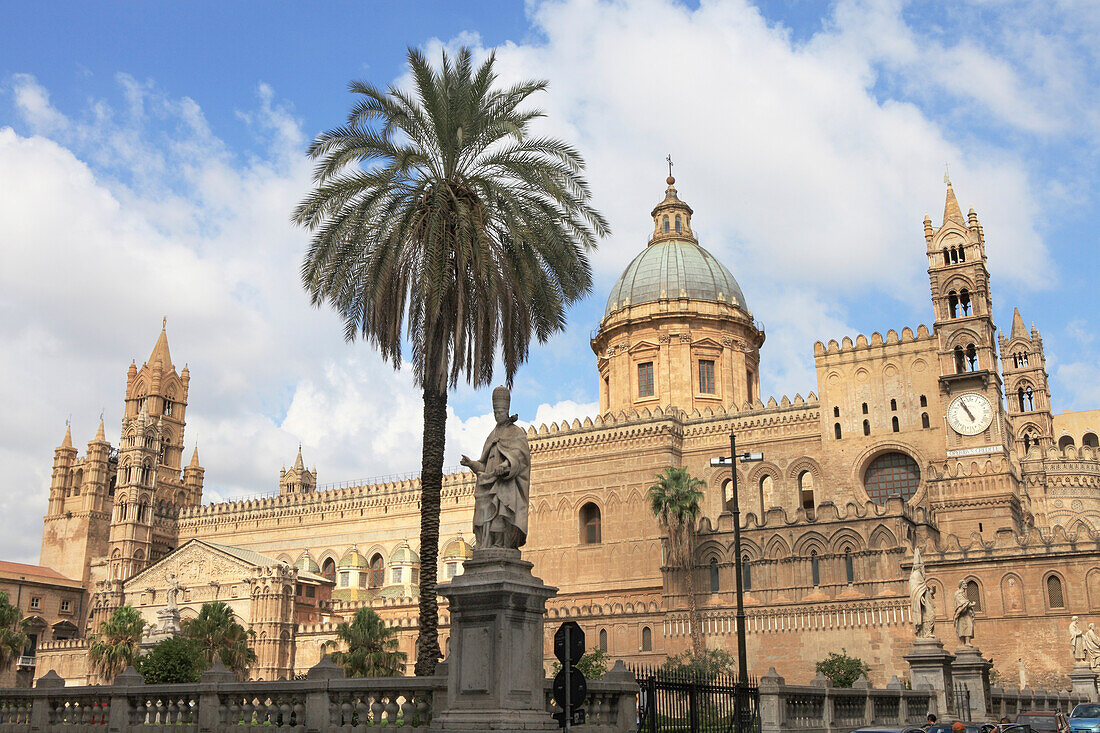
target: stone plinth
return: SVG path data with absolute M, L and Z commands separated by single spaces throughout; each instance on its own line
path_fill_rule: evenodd
M 933 637 L 915 639 L 913 646 L 904 657 L 910 667 L 910 680 L 912 689 L 927 689 L 931 691 L 935 706 L 934 712 L 939 716 L 947 715 L 951 711 L 953 702 L 953 689 L 952 666 L 955 657 L 945 650 L 939 639 Z
M 179 635 L 181 628 L 181 617 L 177 607 L 160 609 L 157 613 L 158 622 L 155 626 L 151 626 L 146 629 L 139 646 L 144 653 L 161 641 Z
M 490 548 L 474 551 L 471 559 L 465 561 L 463 574 L 439 586 L 439 593 L 449 599 L 451 633 L 447 663 L 447 704 L 433 720 L 432 729 L 451 731 L 508 731 L 557 730 L 556 722 L 546 710 L 543 663 L 544 649 L 543 619 L 546 601 L 557 593 L 557 589 L 546 585 L 532 574 L 532 563 L 521 560 L 519 550 Z
M 970 720 L 984 720 L 989 718 L 991 707 L 989 672 L 993 665 L 991 660 L 983 658 L 979 649 L 972 645 L 962 645 L 956 651 L 955 659 L 952 665 L 952 674 L 954 682 L 965 686 L 970 694 Z
M 1069 674 L 1072 684 L 1072 689 L 1074 694 L 1084 696 L 1091 702 L 1097 702 L 1098 698 L 1097 681 L 1098 675 L 1093 671 L 1085 663 L 1078 663 Z

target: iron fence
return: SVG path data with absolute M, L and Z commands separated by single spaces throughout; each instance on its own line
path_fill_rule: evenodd
M 639 687 L 638 722 L 638 733 L 757 733 L 760 729 L 758 684 L 756 679 L 740 680 L 731 675 L 704 675 L 681 671 L 672 672 L 653 668 L 638 667 L 632 669 Z

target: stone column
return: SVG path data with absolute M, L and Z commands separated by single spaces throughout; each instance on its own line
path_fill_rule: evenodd
M 1069 674 L 1072 684 L 1072 690 L 1075 695 L 1079 695 L 1091 702 L 1097 702 L 1098 698 L 1097 681 L 1098 675 L 1094 672 L 1085 664 L 1077 664 Z
M 761 722 L 761 733 L 780 733 L 783 729 L 783 702 L 780 689 L 786 684 L 784 678 L 778 674 L 774 667 L 771 667 L 766 675 L 759 679 L 759 715 Z
M 942 717 L 950 713 L 953 701 L 953 689 L 952 666 L 955 657 L 944 649 L 942 643 L 938 638 L 915 638 L 913 647 L 903 658 L 909 663 L 911 688 L 915 690 L 922 688 L 931 690 L 934 710 L 929 710 Z
M 985 720 L 990 716 L 991 702 L 989 672 L 993 665 L 992 661 L 983 658 L 979 649 L 975 645 L 961 645 L 957 650 L 955 659 L 952 665 L 952 674 L 954 681 L 965 686 L 970 694 L 970 720 Z
M 547 711 L 545 696 L 543 619 L 546 601 L 556 595 L 557 589 L 546 585 L 531 573 L 532 563 L 521 560 L 519 550 L 497 548 L 474 550 L 471 558 L 465 562 L 463 574 L 439 586 L 439 593 L 449 599 L 451 633 L 448 658 L 446 704 L 433 716 L 432 729 L 448 731 L 557 731 L 557 724 Z

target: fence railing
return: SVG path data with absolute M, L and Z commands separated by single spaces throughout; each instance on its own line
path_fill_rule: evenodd
M 198 684 L 148 685 L 131 667 L 115 678 L 113 685 L 65 687 L 65 681 L 52 670 L 39 680 L 34 689 L 0 689 L 0 733 L 35 731 L 72 731 L 78 733 L 95 730 L 131 732 L 169 729 L 181 733 L 239 733 L 243 730 L 359 732 L 379 727 L 427 728 L 446 701 L 447 679 L 442 677 L 345 678 L 343 670 L 326 657 L 309 671 L 305 680 L 240 682 L 219 662 L 204 674 Z M 635 729 L 636 691 L 632 678 L 620 661 L 604 680 L 589 682 L 588 723 L 582 729 L 591 733 L 624 733 Z M 547 711 L 554 710 L 549 679 L 547 683 Z
M 1055 691 L 1027 688 L 1021 690 L 1014 687 L 1006 688 L 995 686 L 990 691 L 991 708 L 990 717 L 996 720 L 1006 716 L 1012 719 L 1021 712 L 1036 710 L 1051 710 L 1060 711 L 1068 715 L 1077 704 L 1091 701 L 1088 697 L 1065 690 Z
M 850 730 L 864 726 L 904 727 L 923 723 L 929 710 L 930 692 L 923 690 L 907 690 L 896 678 L 885 688 L 874 688 L 864 676 L 851 688 L 834 688 L 821 674 L 807 686 L 786 685 L 785 680 L 772 668 L 759 682 L 760 733 L 777 733 L 781 731 L 796 731 L 802 733 L 831 733 Z
M 729 675 L 699 675 L 681 671 L 673 672 L 651 668 L 637 667 L 633 671 L 639 690 L 638 730 L 642 733 L 659 733 L 663 731 L 683 731 L 691 733 L 754 733 L 758 727 L 759 694 L 756 681 L 752 679 L 741 681 Z

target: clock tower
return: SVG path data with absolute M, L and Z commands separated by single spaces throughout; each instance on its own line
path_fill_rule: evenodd
M 941 514 L 952 517 L 942 529 L 965 536 L 974 531 L 992 531 L 1004 526 L 1019 527 L 1029 517 L 1028 502 L 1007 450 L 1012 441 L 1011 427 L 1002 403 L 1002 384 L 997 362 L 996 339 L 983 230 L 973 209 L 964 218 L 949 180 L 942 224 L 936 230 L 926 215 L 924 229 L 939 362 L 941 402 L 945 407 L 945 461 L 930 472 L 929 494 L 933 509 L 951 509 Z

